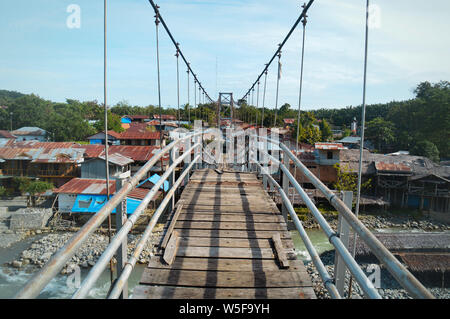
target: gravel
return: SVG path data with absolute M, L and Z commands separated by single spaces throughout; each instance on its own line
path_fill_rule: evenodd
M 74 234 L 73 232 L 63 232 L 59 233 L 51 233 L 32 243 L 30 247 L 22 252 L 19 258 L 9 264 L 17 269 L 28 264 L 40 268 L 44 266 L 56 251 L 60 249 Z M 100 233 L 93 233 L 87 240 L 77 251 L 75 255 L 67 262 L 61 272 L 63 274 L 71 273 L 76 265 L 82 268 L 92 267 L 97 261 L 109 243 L 108 236 Z M 148 263 L 151 257 L 157 250 L 157 245 L 161 239 L 163 225 L 157 225 L 154 230 L 139 258 L 138 263 Z M 133 252 L 136 245 L 142 235 L 128 234 L 128 247 L 127 254 L 129 258 Z M 115 264 L 115 259 L 113 256 L 113 261 Z
M 380 278 L 380 288 L 378 288 L 378 292 L 383 299 L 413 299 L 397 282 L 386 269 L 381 267 Z M 318 299 L 330 299 L 328 292 L 324 287 L 320 276 L 312 262 L 307 262 L 306 268 L 312 279 L 313 287 Z M 322 261 L 331 277 L 334 277 L 334 251 L 327 251 L 320 255 Z M 427 287 L 434 296 L 439 299 L 450 299 L 450 288 Z M 357 283 L 353 279 L 352 288 L 352 299 L 359 299 L 363 297 L 363 292 Z M 359 264 L 363 270 L 368 276 L 373 273 L 373 270 L 368 271 L 368 266 L 374 264 L 368 263 L 363 263 L 359 262 Z M 348 289 L 350 278 L 349 271 L 346 275 L 345 292 L 345 298 L 348 298 Z

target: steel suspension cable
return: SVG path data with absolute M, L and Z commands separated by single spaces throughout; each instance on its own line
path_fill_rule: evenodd
M 194 113 L 196 119 L 197 117 L 197 95 L 196 82 L 194 79 L 194 111 L 195 109 Z
M 161 94 L 160 73 L 160 67 L 159 46 L 159 22 L 160 24 L 159 16 L 159 12 L 157 9 L 155 17 L 156 35 L 156 43 L 157 63 L 157 73 L 158 93 L 158 102 L 159 110 L 160 130 L 160 147 L 162 148 L 162 115 L 161 98 Z M 162 164 L 162 160 L 161 163 L 161 169 L 163 168 Z M 158 5 L 157 8 L 159 8 Z
M 357 193 L 355 212 L 357 218 L 359 214 L 360 196 L 361 190 L 362 168 L 363 151 L 364 143 L 365 118 L 366 100 L 366 89 L 367 69 L 368 47 L 368 36 L 369 30 L 368 26 L 369 22 L 369 0 L 366 0 L 366 15 L 365 38 L 364 65 L 363 84 L 363 90 L 362 113 L 361 137 L 360 144 L 360 152 L 358 172 Z M 353 236 L 353 247 L 352 256 L 354 259 L 356 252 L 356 244 L 357 236 L 356 231 Z M 352 277 L 350 277 L 348 296 L 350 299 L 352 290 Z
M 178 47 L 179 43 L 177 43 L 177 48 L 175 56 L 176 56 L 177 68 L 177 94 L 178 112 L 178 125 L 180 125 L 180 84 L 179 67 L 179 51 Z
M 264 127 L 264 116 L 265 104 L 266 90 L 267 80 L 268 72 L 266 69 L 265 74 L 264 86 L 263 93 L 262 110 L 262 127 Z
M 189 76 L 190 72 L 189 68 L 188 67 L 187 74 L 187 89 L 188 101 L 187 105 L 188 109 L 188 123 L 190 123 L 190 74 Z
M 276 127 L 277 117 L 278 107 L 279 89 L 279 85 L 281 74 L 281 51 L 279 51 L 278 58 L 278 65 L 277 84 L 276 94 L 275 107 L 275 114 L 273 127 Z
M 169 29 L 166 24 L 163 18 L 159 12 L 159 6 L 156 5 L 153 0 L 149 0 L 149 2 L 153 8 L 156 14 L 157 12 L 161 23 L 165 29 L 170 38 L 174 45 L 178 48 L 178 47 L 177 43 Z M 200 86 L 204 89 L 197 77 L 190 66 L 183 53 L 180 49 L 180 55 L 183 60 L 188 68 L 192 74 L 195 80 L 197 80 Z M 212 100 L 207 93 L 209 99 L 212 101 Z
M 306 14 L 302 21 L 303 27 L 302 49 L 301 58 L 301 70 L 300 74 L 299 95 L 298 109 L 297 120 L 296 145 L 296 157 L 298 157 L 299 141 L 300 126 L 301 124 L 300 120 L 301 118 L 301 112 L 302 90 L 303 75 L 304 65 L 304 56 L 305 40 L 306 28 L 307 20 L 307 16 Z M 296 174 L 297 166 L 294 165 L 294 175 L 296 178 Z M 294 197 L 295 195 L 293 194 L 292 201 L 294 204 Z M 303 7 L 307 4 L 305 4 L 301 7 Z
M 260 79 L 281 50 L 294 31 L 301 20 L 307 12 L 312 4 L 313 4 L 314 0 L 310 0 L 306 6 L 304 8 L 301 14 L 294 24 L 281 44 L 278 49 L 267 64 L 266 65 L 266 66 L 253 84 L 247 92 L 242 99 L 245 99 L 249 94 L 251 89 Z
M 104 0 L 104 116 L 105 138 L 105 172 L 106 190 L 107 202 L 110 198 L 109 181 L 109 156 L 108 133 L 108 123 L 107 100 L 107 0 Z M 112 229 L 111 212 L 108 216 L 108 237 L 109 243 L 111 243 Z M 111 259 L 110 264 L 110 278 L 111 284 L 113 281 L 113 264 Z

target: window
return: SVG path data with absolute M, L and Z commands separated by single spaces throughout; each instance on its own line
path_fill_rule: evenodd
M 327 159 L 333 159 L 333 152 L 329 151 L 327 153 Z

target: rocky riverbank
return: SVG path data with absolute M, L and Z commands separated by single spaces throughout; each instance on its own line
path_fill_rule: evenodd
M 411 297 L 397 282 L 385 268 L 381 267 L 380 276 L 380 287 L 378 291 L 380 295 L 383 299 L 411 299 Z M 323 285 L 322 281 L 318 272 L 312 262 L 308 262 L 306 268 L 312 279 L 313 287 L 318 299 L 330 299 L 330 295 Z M 321 259 L 331 277 L 334 277 L 334 260 L 335 256 L 334 251 L 328 251 L 321 254 Z M 434 296 L 439 299 L 450 299 L 450 288 L 445 288 L 427 287 Z M 352 288 L 352 299 L 359 299 L 363 297 L 363 292 L 357 283 L 353 279 Z M 372 274 L 373 270 L 368 271 L 369 263 L 364 263 L 358 262 L 364 272 L 368 275 Z M 343 298 L 348 298 L 348 292 L 350 277 L 350 275 L 347 270 L 345 288 L 346 294 Z
M 43 267 L 55 252 L 61 248 L 74 234 L 74 232 L 55 232 L 48 234 L 32 243 L 30 247 L 22 252 L 17 259 L 10 262 L 10 266 L 17 268 L 21 268 L 28 266 Z M 60 273 L 65 274 L 73 271 L 73 267 L 77 265 L 82 268 L 93 267 L 105 249 L 108 245 L 109 240 L 107 235 L 101 232 L 96 232 L 90 236 L 84 244 L 79 248 L 74 256 L 67 263 Z M 157 245 L 161 240 L 163 225 L 159 224 L 155 228 L 145 247 L 140 256 L 138 263 L 148 263 L 150 258 L 156 251 Z M 136 245 L 142 235 L 128 234 L 128 258 L 132 254 Z
M 424 217 L 416 220 L 410 216 L 390 216 L 368 215 L 361 214 L 359 217 L 363 224 L 370 229 L 383 229 L 392 228 L 416 230 L 429 231 L 446 231 L 450 230 L 450 225 L 434 220 L 428 217 Z M 318 224 L 312 216 L 308 213 L 306 220 L 302 221 L 303 227 L 306 229 L 320 228 Z M 336 230 L 338 222 L 337 214 L 324 214 L 325 218 L 333 229 Z

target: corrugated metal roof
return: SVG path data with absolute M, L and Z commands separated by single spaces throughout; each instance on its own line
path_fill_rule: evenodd
M 394 172 L 410 172 L 412 171 L 410 167 L 404 164 L 400 163 L 389 163 L 378 161 L 380 162 L 375 162 L 375 166 L 377 171 Z
M 121 140 L 133 139 L 134 140 L 159 140 L 160 138 L 160 132 L 153 132 L 146 130 L 148 129 L 143 129 L 135 130 L 130 127 L 131 128 L 121 134 L 119 138 Z
M 54 193 L 73 194 L 83 194 L 102 195 L 106 195 L 106 181 L 97 179 L 88 179 L 74 178 L 59 188 L 58 188 L 53 191 Z M 143 199 L 147 194 L 151 190 L 140 188 L 136 188 L 130 192 L 127 197 L 139 199 Z M 116 180 L 110 180 L 109 187 L 110 194 L 113 195 L 115 192 Z
M 113 138 L 119 139 L 119 138 L 121 134 L 116 132 L 112 130 L 108 130 L 108 136 L 115 137 Z M 105 135 L 104 131 L 100 132 L 99 132 L 94 135 L 87 138 L 88 140 L 93 139 L 98 139 L 98 135 L 101 134 Z
M 170 115 L 162 114 L 161 118 L 164 120 L 176 120 L 176 116 L 172 115 Z M 154 114 L 153 117 L 153 119 L 158 119 L 160 118 L 159 114 Z
M 108 162 L 121 166 L 124 166 L 130 164 L 134 162 L 135 161 L 130 158 L 117 153 L 113 154 L 108 154 Z M 106 160 L 106 156 L 104 154 L 99 156 L 100 159 Z
M 15 130 L 11 132 L 13 135 L 20 136 L 30 135 L 35 136 L 42 136 L 46 134 L 46 131 L 38 127 L 22 127 L 22 128 Z
M 9 138 L 15 139 L 16 137 L 12 135 L 9 131 L 5 130 L 0 130 L 0 138 L 6 138 L 11 139 Z
M 296 119 L 287 118 L 282 121 L 286 124 L 294 124 L 295 120 Z
M 314 147 L 317 149 L 322 150 L 338 150 L 345 149 L 345 147 L 341 144 L 343 143 L 315 143 Z

